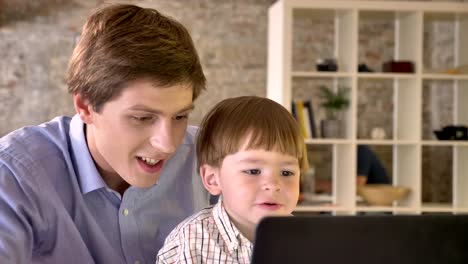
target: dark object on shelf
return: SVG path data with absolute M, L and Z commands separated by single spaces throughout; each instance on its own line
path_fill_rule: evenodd
M 436 136 L 438 140 L 468 140 L 468 127 L 464 126 L 446 126 L 441 130 L 435 130 L 433 131 Z
M 404 73 L 414 73 L 414 65 L 412 62 L 408 61 L 389 61 L 383 63 L 383 72 L 387 72 Z
M 319 71 L 329 71 L 334 72 L 338 70 L 338 66 L 336 60 L 331 58 L 326 58 L 328 59 L 321 59 L 317 60 L 316 65 L 316 70 Z
M 367 64 L 362 63 L 358 65 L 358 72 L 374 72 L 374 70 L 373 70 L 366 65 Z

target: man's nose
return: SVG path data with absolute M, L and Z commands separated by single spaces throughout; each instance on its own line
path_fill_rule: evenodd
M 177 142 L 175 142 L 174 128 L 173 127 L 172 120 L 161 121 L 153 130 L 153 133 L 150 140 L 151 145 L 159 151 L 164 152 L 162 153 L 170 154 L 174 153 L 177 147 Z

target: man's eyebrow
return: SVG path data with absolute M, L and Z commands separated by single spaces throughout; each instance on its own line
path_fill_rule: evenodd
M 129 108 L 131 110 L 143 111 L 157 114 L 161 114 L 164 112 L 162 111 L 157 109 L 153 109 L 143 105 L 135 105 Z M 193 110 L 195 107 L 195 106 L 192 102 L 192 104 L 177 111 L 175 112 L 177 113 L 181 113 Z

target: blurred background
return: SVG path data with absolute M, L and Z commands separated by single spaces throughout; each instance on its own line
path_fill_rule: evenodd
M 197 99 L 195 112 L 191 116 L 190 124 L 198 124 L 204 114 L 216 103 L 224 98 L 243 95 L 266 96 L 266 81 L 268 8 L 275 0 L 168 0 L 112 1 L 90 0 L 0 0 L 0 136 L 25 125 L 39 124 L 59 115 L 74 115 L 71 97 L 67 92 L 65 76 L 68 60 L 83 23 L 92 10 L 107 2 L 123 2 L 154 8 L 182 22 L 191 33 L 206 75 L 208 90 Z M 392 136 L 391 117 L 387 115 L 393 108 L 391 89 L 385 89 L 385 80 L 380 83 L 363 83 L 359 95 L 358 117 L 364 120 L 359 122 L 358 137 L 368 137 L 371 130 L 376 127 L 384 129 L 388 138 Z M 295 34 L 293 63 L 300 71 L 315 67 L 315 60 L 325 54 L 330 54 L 332 37 L 330 23 L 305 19 L 294 21 Z M 451 147 L 439 147 L 435 150 L 428 146 L 424 151 L 423 167 L 425 172 L 423 194 L 425 201 L 443 202 L 451 199 Z M 359 59 L 374 69 L 378 69 L 383 61 L 388 60 L 393 54 L 392 49 L 379 49 L 375 47 L 393 47 L 393 23 L 384 21 L 376 26 L 374 22 L 371 27 L 361 26 Z M 451 109 L 443 106 L 450 105 L 453 96 L 448 89 L 442 89 L 445 83 L 441 83 L 424 95 L 424 138 L 431 138 L 432 130 L 451 123 Z M 430 28 L 425 34 L 425 43 L 429 43 L 425 50 L 425 63 L 429 65 L 449 65 L 453 60 L 451 51 L 453 41 L 451 32 L 441 24 Z M 326 146 L 315 148 L 309 157 L 316 168 L 317 177 L 330 174 L 331 152 Z M 372 146 L 391 176 L 392 151 L 390 146 Z M 294 97 L 304 97 L 306 87 L 318 84 L 296 83 Z M 323 114 L 320 109 L 315 109 L 319 120 Z M 439 2 L 468 2 L 452 0 Z M 313 34 L 306 34 L 314 26 Z

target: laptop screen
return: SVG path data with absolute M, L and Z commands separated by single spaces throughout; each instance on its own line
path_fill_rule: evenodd
M 376 215 L 342 216 L 318 215 L 316 216 L 272 217 L 263 219 L 257 227 L 252 260 L 252 264 L 294 264 L 299 263 L 346 264 L 354 263 L 361 264 L 413 264 L 417 263 L 428 264 L 437 264 L 448 263 L 455 264 L 468 263 L 468 215 Z

